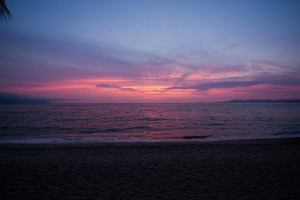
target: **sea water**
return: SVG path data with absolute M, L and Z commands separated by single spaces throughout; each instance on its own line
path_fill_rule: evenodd
M 201 103 L 197 104 L 38 104 L 16 105 L 10 104 L 4 105 L 0 105 L 0 143 L 65 143 L 106 142 L 136 142 L 209 141 L 266 138 L 291 137 L 300 137 L 300 104 L 294 103 Z

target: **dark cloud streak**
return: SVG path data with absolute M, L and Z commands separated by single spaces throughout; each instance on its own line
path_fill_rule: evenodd
M 233 81 L 229 82 L 223 82 L 207 83 L 191 86 L 175 87 L 171 87 L 167 88 L 167 90 L 180 89 L 194 89 L 198 91 L 205 91 L 214 88 L 225 88 L 242 87 L 246 87 L 254 85 L 261 84 L 261 82 L 257 81 Z
M 132 88 L 124 88 L 120 86 L 115 85 L 101 84 L 97 84 L 96 87 L 99 88 L 114 88 L 125 91 L 130 91 L 134 92 L 135 91 L 139 91 Z

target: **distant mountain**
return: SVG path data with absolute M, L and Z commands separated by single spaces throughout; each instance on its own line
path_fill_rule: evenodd
M 25 96 L 16 94 L 6 93 L 0 93 L 0 104 L 40 104 L 51 103 L 51 99 L 39 98 L 29 96 Z
M 222 103 L 300 103 L 300 99 L 280 99 L 276 100 L 260 99 L 250 99 L 246 100 L 234 99 L 235 100 L 226 101 Z

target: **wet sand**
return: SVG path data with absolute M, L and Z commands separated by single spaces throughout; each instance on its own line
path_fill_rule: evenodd
M 210 199 L 300 199 L 300 138 L 291 138 L 289 139 L 275 139 L 236 141 L 212 142 L 201 143 L 193 142 L 171 143 L 126 143 L 104 144 L 44 144 L 32 145 L 0 144 L 0 200 L 11 199 L 105 199 Z

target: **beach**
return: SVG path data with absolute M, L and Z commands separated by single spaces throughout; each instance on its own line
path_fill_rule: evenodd
M 300 138 L 279 139 L 243 140 L 210 142 L 181 142 L 159 143 L 97 143 L 75 144 L 0 144 L 0 200 L 15 199 L 113 199 L 209 199 L 300 199 L 300 182 L 299 178 L 300 166 Z

